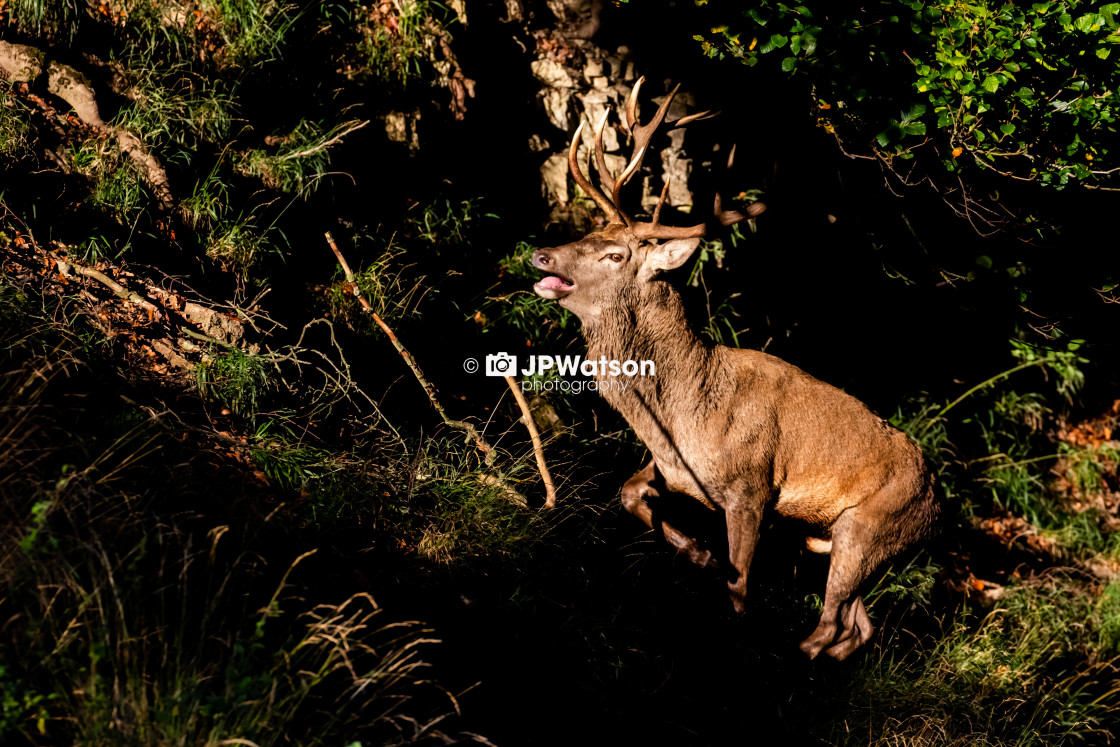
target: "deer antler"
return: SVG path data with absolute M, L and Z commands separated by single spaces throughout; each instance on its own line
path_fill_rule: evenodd
M 637 119 L 637 100 L 644 76 L 636 81 L 621 118 L 623 127 L 633 138 L 633 152 L 630 162 L 617 178 L 612 178 L 607 167 L 602 140 L 609 112 L 605 112 L 595 129 L 593 146 L 595 162 L 603 187 L 612 194 L 609 198 L 584 176 L 577 161 L 576 153 L 585 122 L 581 120 L 569 148 L 569 168 L 576 182 L 608 216 L 610 223 L 631 227 L 638 238 L 672 239 L 701 237 L 707 233 L 708 222 L 686 227 L 669 227 L 660 224 L 660 214 L 667 196 L 671 177 L 666 181 L 650 222 L 636 221 L 621 208 L 620 191 L 638 170 L 648 150 L 649 143 L 656 131 L 662 124 L 680 85 L 675 86 L 662 103 L 651 120 L 642 126 Z M 758 215 L 765 210 L 765 204 L 759 203 L 750 204 L 745 213 L 722 210 L 722 196 L 717 192 L 714 198 L 714 217 L 724 227 Z M 716 116 L 719 112 L 705 111 L 685 116 L 668 123 L 673 129 Z M 731 169 L 735 153 L 734 145 L 730 152 L 727 167 Z
M 583 174 L 577 159 L 577 152 L 581 134 L 585 124 L 582 118 L 570 144 L 568 160 L 570 172 L 578 186 L 592 198 L 608 217 L 611 223 L 615 223 L 623 225 L 629 225 L 629 221 L 606 195 L 592 184 Z
M 708 226 L 707 222 L 687 227 L 669 227 L 660 225 L 660 214 L 665 202 L 672 177 L 666 181 L 649 223 L 639 222 L 632 226 L 635 235 L 639 238 L 673 239 L 680 238 L 694 238 L 706 235 Z M 766 204 L 759 202 L 753 203 L 747 207 L 745 213 L 732 210 L 723 210 L 721 193 L 717 191 L 714 196 L 713 209 L 713 217 L 724 227 L 755 217 L 766 210 Z M 728 171 L 732 168 L 737 145 L 733 145 L 730 151 L 727 164 Z

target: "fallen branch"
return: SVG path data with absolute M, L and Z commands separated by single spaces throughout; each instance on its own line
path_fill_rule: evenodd
M 60 273 L 65 276 L 68 270 L 73 270 L 76 274 L 94 279 L 106 286 L 119 298 L 133 302 L 146 310 L 158 321 L 163 318 L 163 312 L 150 301 L 137 293 L 126 288 L 98 270 L 59 258 L 54 258 Z
M 532 442 L 535 456 L 546 490 L 545 508 L 553 508 L 556 504 L 556 489 L 547 467 L 543 452 L 543 445 L 528 405 L 514 378 L 510 376 L 503 376 L 513 393 L 514 397 L 522 412 L 524 421 Z
M 53 257 L 60 273 L 65 276 L 69 270 L 75 274 L 95 280 L 110 289 L 117 297 L 134 303 L 147 311 L 155 321 L 163 321 L 165 313 L 174 323 L 174 314 L 169 310 L 161 308 L 142 295 L 125 287 L 105 274 L 91 267 L 85 266 L 68 259 Z M 237 349 L 236 345 L 218 338 L 195 330 L 180 321 L 173 324 L 175 331 L 203 342 L 217 345 L 226 349 Z M 197 321 L 180 311 L 189 321 Z
M 428 381 L 411 354 L 398 339 L 395 334 L 373 309 L 361 292 L 355 280 L 355 276 L 336 244 L 331 233 L 327 232 L 325 237 L 345 275 L 346 282 L 350 284 L 352 292 L 376 323 L 384 332 L 405 361 L 425 391 L 431 403 L 445 424 L 464 432 L 484 455 L 484 462 L 489 467 L 495 462 L 497 454 L 473 424 L 450 418 L 437 398 L 434 386 Z

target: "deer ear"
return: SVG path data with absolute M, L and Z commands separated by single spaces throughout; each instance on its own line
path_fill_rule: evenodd
M 700 242 L 700 238 L 684 238 L 670 240 L 657 245 L 650 245 L 646 266 L 652 274 L 656 272 L 675 269 L 681 266 L 697 248 Z

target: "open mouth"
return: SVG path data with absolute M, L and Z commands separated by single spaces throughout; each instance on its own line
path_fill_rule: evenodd
M 552 299 L 557 299 L 567 295 L 573 291 L 575 287 L 575 283 L 565 277 L 558 275 L 549 275 L 534 284 L 534 289 L 541 297 Z

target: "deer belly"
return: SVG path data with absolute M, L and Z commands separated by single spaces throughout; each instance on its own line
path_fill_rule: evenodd
M 827 479 L 817 482 L 801 482 L 783 485 L 779 490 L 775 508 L 780 514 L 801 520 L 815 525 L 828 526 L 832 524 L 842 511 L 853 505 L 838 484 Z
M 709 490 L 704 487 L 698 475 L 682 465 L 671 465 L 667 466 L 658 460 L 657 465 L 666 486 L 672 492 L 687 495 L 695 499 L 710 509 L 716 509 L 716 496 L 711 495 Z

